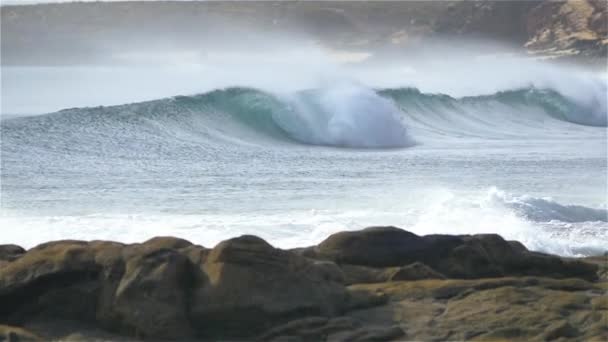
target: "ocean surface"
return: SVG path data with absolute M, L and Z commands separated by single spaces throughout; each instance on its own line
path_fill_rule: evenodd
M 0 243 L 16 243 L 28 247 L 53 239 L 108 239 L 135 243 L 157 235 L 175 235 L 206 246 L 242 234 L 255 234 L 282 248 L 316 244 L 334 232 L 376 225 L 395 225 L 420 234 L 440 233 L 459 234 L 494 233 L 522 242 L 530 249 L 570 256 L 602 253 L 608 249 L 606 81 L 599 79 L 572 85 L 531 84 L 462 96 L 410 86 L 378 88 L 351 81 L 330 82 L 318 87 L 282 92 L 247 86 L 219 87 L 196 95 L 171 97 L 121 105 L 73 108 L 42 115 L 4 117 L 1 123 L 2 152 Z

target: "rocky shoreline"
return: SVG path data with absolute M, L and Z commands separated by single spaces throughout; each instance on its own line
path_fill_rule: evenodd
M 68 240 L 48 242 L 27 250 L 15 245 L 0 245 L 0 341 L 55 340 L 79 340 L 293 341 L 512 340 L 571 340 L 608 341 L 607 256 L 569 259 L 527 250 L 521 243 L 490 234 L 465 236 L 437 235 L 419 236 L 396 227 L 372 227 L 363 230 L 333 234 L 316 246 L 286 250 L 275 248 L 259 237 L 246 235 L 221 242 L 213 248 L 206 248 L 175 237 L 158 237 L 139 244 L 125 244 L 107 241 L 80 241 Z

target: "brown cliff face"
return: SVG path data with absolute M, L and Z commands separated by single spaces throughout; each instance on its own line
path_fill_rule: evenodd
M 553 56 L 586 56 L 594 58 L 606 58 L 608 39 L 607 2 L 600 0 L 569 0 L 558 2 L 544 2 L 533 9 L 527 17 L 527 24 L 530 40 L 524 45 L 533 52 Z

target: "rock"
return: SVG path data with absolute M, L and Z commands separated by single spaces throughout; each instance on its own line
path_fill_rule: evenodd
M 348 287 L 352 291 L 367 291 L 371 294 L 384 293 L 388 298 L 384 305 L 360 309 L 349 312 L 347 316 L 366 321 L 365 326 L 380 325 L 385 328 L 397 325 L 406 325 L 407 340 L 477 340 L 481 341 L 502 340 L 513 340 L 526 341 L 553 338 L 571 339 L 585 341 L 591 340 L 596 341 L 604 340 L 607 332 L 605 321 L 608 317 L 608 311 L 595 307 L 589 302 L 589 298 L 598 298 L 605 293 L 606 285 L 602 283 L 591 283 L 578 279 L 520 278 L 519 277 L 472 280 L 424 280 L 355 285 Z
M 335 318 L 321 317 L 308 317 L 301 319 L 295 320 L 274 328 L 265 333 L 257 339 L 264 341 L 277 341 L 293 339 L 300 339 L 306 341 L 320 341 L 325 339 L 329 335 L 341 331 L 349 331 L 360 326 L 360 324 L 349 317 L 339 317 Z
M 101 288 L 98 302 L 97 319 L 103 326 L 112 331 L 120 331 L 131 336 L 164 339 L 183 338 L 191 336 L 194 332 L 190 325 L 189 314 L 189 297 L 195 284 L 200 281 L 204 284 L 204 277 L 200 277 L 201 270 L 197 270 L 186 253 L 181 253 L 181 249 L 188 249 L 194 246 L 189 241 L 171 237 L 157 237 L 138 244 L 124 246 L 118 245 L 106 245 L 105 249 L 113 252 L 104 254 L 97 252 L 97 260 L 104 265 L 100 280 Z
M 344 276 L 344 283 L 348 285 L 354 284 L 369 283 L 376 283 L 388 281 L 389 271 L 397 268 L 376 268 L 372 267 L 355 265 L 347 264 L 341 264 L 340 267 Z
M 545 333 L 542 338 L 546 341 L 551 341 L 560 338 L 573 338 L 579 335 L 578 330 L 571 325 L 566 321 L 561 321 L 553 324 L 547 328 Z
M 513 263 L 523 254 L 512 247 L 513 246 L 497 234 L 481 234 L 472 236 L 464 236 L 459 244 L 454 244 L 452 249 L 440 259 L 431 264 L 439 271 L 452 277 L 465 278 L 498 277 L 506 275 L 504 266 L 508 263 Z
M 444 279 L 445 276 L 435 271 L 431 268 L 419 262 L 400 267 L 374 268 L 371 267 L 345 264 L 340 265 L 344 275 L 344 281 L 346 285 L 368 283 L 378 283 L 390 281 L 410 280 L 433 279 Z
M 397 326 L 364 326 L 359 322 L 350 317 L 338 317 L 330 319 L 326 317 L 310 317 L 304 319 L 296 320 L 270 330 L 258 339 L 262 341 L 369 341 L 389 341 L 404 336 L 403 330 Z
M 7 245 L 0 245 L 0 261 L 12 261 L 16 259 L 26 252 L 25 251 L 22 247 L 15 245 L 9 244 L 5 244 Z
M 392 341 L 400 338 L 405 335 L 404 331 L 398 326 L 391 326 L 389 327 L 367 327 L 358 329 L 350 332 L 331 335 L 327 340 L 334 341 L 358 341 L 362 342 L 373 341 Z
M 115 311 L 120 325 L 133 329 L 133 336 L 148 336 L 156 338 L 180 338 L 187 337 L 192 335 L 188 314 L 188 295 L 192 286 L 191 265 L 187 257 L 172 249 L 160 248 L 148 253 L 131 257 L 126 263 L 125 273 L 120 282 L 115 294 L 112 311 Z
M 57 241 L 41 244 L 24 253 L 19 247 L 4 247 L 3 252 L 11 258 L 0 266 L 0 322 L 24 328 L 0 328 L 0 335 L 25 338 L 28 331 L 49 339 L 119 339 L 119 333 L 127 340 L 135 338 L 168 340 L 219 339 L 290 341 L 330 340 L 335 341 L 415 339 L 432 340 L 553 339 L 574 338 L 584 340 L 598 340 L 607 333 L 604 322 L 608 317 L 605 282 L 596 282 L 598 267 L 605 263 L 605 256 L 580 259 L 565 258 L 529 251 L 522 245 L 492 234 L 465 236 L 434 235 L 420 236 L 392 227 L 377 227 L 335 234 L 317 246 L 288 251 L 275 248 L 262 239 L 247 235 L 224 241 L 210 250 L 179 238 L 162 237 L 131 245 L 106 241 Z
M 13 342 L 32 342 L 45 341 L 41 337 L 31 332 L 21 328 L 17 327 L 9 326 L 0 324 L 0 341 Z
M 269 328 L 296 318 L 311 315 L 333 316 L 341 311 L 347 299 L 347 292 L 343 286 L 326 275 L 326 269 L 296 254 L 277 249 L 258 237 L 246 235 L 222 242 L 211 251 L 204 265 L 204 269 L 210 284 L 196 291 L 192 305 L 192 322 L 200 322 L 201 333 L 207 336 L 242 337 L 256 335 Z
M 334 261 L 341 264 L 350 264 L 362 266 L 381 267 L 402 266 L 415 262 L 421 262 L 445 276 L 459 278 L 472 278 L 531 275 L 560 278 L 577 277 L 589 280 L 597 279 L 597 266 L 579 261 L 563 260 L 557 257 L 528 251 L 523 246 L 507 241 L 495 234 L 484 234 L 469 236 L 430 235 L 422 237 L 394 227 L 374 227 L 356 231 L 343 232 L 332 235 L 318 245 L 313 253 L 307 253 L 317 258 Z M 350 273 L 355 277 L 384 278 L 372 272 L 366 272 L 358 268 L 359 274 Z
M 585 56 L 597 58 L 605 64 L 605 60 L 608 49 L 608 41 L 606 37 L 608 17 L 606 1 L 599 0 L 572 0 L 558 2 L 546 1 L 542 2 L 532 9 L 527 17 L 527 28 L 530 39 L 524 45 L 534 53 L 556 57 Z
M 177 250 L 182 248 L 186 248 L 192 245 L 192 243 L 186 240 L 178 238 L 172 237 L 156 237 L 148 240 L 144 242 L 139 244 L 135 244 L 127 246 L 123 251 L 123 257 L 126 259 L 130 258 L 133 255 L 140 255 L 146 253 L 151 252 L 162 249 L 168 249 Z
M 96 279 L 102 269 L 95 261 L 94 251 L 87 247 L 87 243 L 72 241 L 59 241 L 38 246 L 29 251 L 21 257 L 0 269 L 0 321 L 21 321 L 32 313 L 56 316 L 77 317 L 84 320 L 94 319 L 98 286 Z
M 193 264 L 200 267 L 205 263 L 208 255 L 209 255 L 210 249 L 197 245 L 189 245 L 191 246 L 184 247 L 180 249 L 180 253 L 188 257 Z
M 529 250 L 521 243 L 522 242 L 511 240 L 510 240 L 506 242 L 508 242 L 512 249 L 518 252 L 525 252 Z
M 398 228 L 392 227 L 371 227 L 358 231 L 350 231 L 340 232 L 332 235 L 319 244 L 316 249 L 318 257 L 332 260 L 338 263 L 343 263 L 375 267 L 400 266 L 417 252 L 424 249 L 426 246 L 421 238 L 414 234 Z
M 387 277 L 388 281 L 420 280 L 425 279 L 445 279 L 445 276 L 437 272 L 431 268 L 419 262 L 417 262 L 412 264 L 402 267 L 394 269 L 388 271 Z

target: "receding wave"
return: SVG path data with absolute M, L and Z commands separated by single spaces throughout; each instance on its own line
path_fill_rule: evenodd
M 594 126 L 606 126 L 606 109 L 599 95 L 589 105 L 562 95 L 554 90 L 533 88 L 504 91 L 491 95 L 457 98 L 442 94 L 426 94 L 414 88 L 389 89 L 377 91 L 349 83 L 325 88 L 302 91 L 287 95 L 279 95 L 251 88 L 229 88 L 192 96 L 184 96 L 119 106 L 69 109 L 45 115 L 4 120 L 2 124 L 5 145 L 34 145 L 46 149 L 89 151 L 94 153 L 123 151 L 127 155 L 142 147 L 162 151 L 170 146 L 183 145 L 187 147 L 223 143 L 254 144 L 299 144 L 357 148 L 402 148 L 428 142 L 447 144 L 447 140 L 468 138 L 501 139 L 517 137 L 534 138 L 558 134 L 565 138 L 577 127 Z
M 494 189 L 490 193 L 490 201 L 504 206 L 512 210 L 519 215 L 531 221 L 539 222 L 558 221 L 572 223 L 593 221 L 604 222 L 608 222 L 608 209 L 594 208 L 578 205 L 573 205 L 561 204 L 550 198 L 540 198 L 526 195 L 520 196 L 514 196 L 498 190 Z

